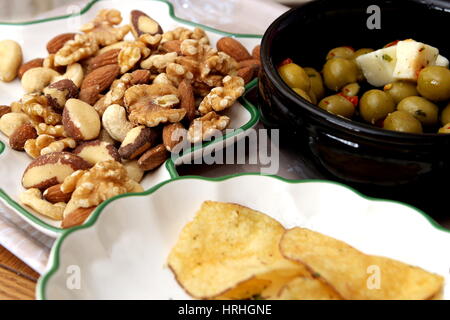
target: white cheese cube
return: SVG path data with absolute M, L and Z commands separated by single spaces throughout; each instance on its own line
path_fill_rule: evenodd
M 434 65 L 439 54 L 439 50 L 423 43 L 415 41 L 411 39 L 410 40 L 400 41 L 397 45 L 397 63 L 394 72 L 394 78 L 400 80 L 409 80 L 416 81 L 421 70 L 430 65 Z
M 382 49 L 360 56 L 355 60 L 362 71 L 365 77 L 370 84 L 376 87 L 380 87 L 385 85 L 394 81 L 393 75 L 397 60 L 396 55 L 397 50 L 396 46 L 386 48 Z

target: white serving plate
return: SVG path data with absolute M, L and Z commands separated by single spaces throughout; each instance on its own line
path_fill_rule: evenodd
M 164 30 L 170 30 L 179 26 L 191 28 L 198 26 L 205 29 L 213 44 L 223 36 L 231 36 L 237 38 L 251 51 L 260 42 L 261 36 L 256 35 L 232 34 L 180 19 L 175 16 L 172 5 L 166 1 L 156 0 L 146 0 L 106 1 L 92 1 L 81 11 L 80 15 L 59 17 L 17 24 L 5 23 L 0 23 L 0 39 L 13 39 L 19 42 L 22 47 L 25 61 L 38 57 L 44 57 L 48 54 L 45 47 L 49 39 L 61 33 L 76 31 L 80 25 L 93 19 L 98 11 L 103 8 L 114 8 L 120 10 L 126 24 L 129 20 L 129 14 L 131 10 L 138 9 L 148 13 L 152 17 L 159 22 Z M 58 237 L 62 232 L 59 221 L 54 221 L 23 207 L 17 202 L 18 196 L 23 190 L 21 183 L 21 178 L 25 169 L 32 160 L 25 152 L 18 152 L 9 148 L 8 138 L 0 132 L 0 200 L 26 221 L 40 231 L 52 237 Z M 259 113 L 256 108 L 243 97 L 225 113 L 231 118 L 230 128 L 239 130 L 211 143 L 206 143 L 174 161 L 170 160 L 158 170 L 147 175 L 141 183 L 146 190 L 160 182 L 177 176 L 175 167 L 180 164 L 194 153 L 194 157 L 209 153 L 216 149 L 220 149 L 248 135 L 250 129 L 256 125 L 259 119 Z M 9 104 L 20 99 L 24 95 L 19 79 L 11 83 L 0 83 L 0 104 Z M 247 92 L 257 84 L 255 80 L 247 86 Z M 126 37 L 132 39 L 131 33 Z
M 298 226 L 309 228 L 344 241 L 368 254 L 381 255 L 415 265 L 445 277 L 444 299 L 450 299 L 450 255 L 448 251 L 450 244 L 450 234 L 417 209 L 400 203 L 367 198 L 343 185 L 322 181 L 290 181 L 272 177 L 249 174 L 217 179 L 197 178 L 178 178 L 161 184 L 142 194 L 119 196 L 103 204 L 89 219 L 85 225 L 70 230 L 59 238 L 52 250 L 47 271 L 38 281 L 37 294 L 38 299 L 191 299 L 179 285 L 166 265 L 166 259 L 184 225 L 191 220 L 203 201 L 211 200 L 237 203 L 265 213 L 281 222 L 287 228 Z M 80 288 L 68 284 L 76 284 L 79 279 Z

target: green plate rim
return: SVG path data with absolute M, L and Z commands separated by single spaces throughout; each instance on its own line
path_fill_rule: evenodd
M 48 282 L 58 269 L 60 265 L 60 252 L 62 244 L 69 235 L 77 231 L 90 228 L 94 226 L 103 210 L 112 202 L 124 198 L 136 196 L 146 196 L 154 193 L 167 184 L 183 180 L 198 180 L 212 182 L 219 182 L 245 176 L 260 176 L 275 179 L 288 184 L 301 184 L 315 182 L 336 185 L 349 190 L 357 196 L 371 202 L 384 202 L 397 204 L 408 207 L 424 217 L 429 222 L 430 226 L 435 228 L 437 231 L 441 231 L 450 235 L 450 231 L 441 226 L 433 219 L 421 210 L 411 205 L 397 201 L 383 199 L 370 197 L 365 195 L 353 188 L 344 184 L 337 182 L 317 179 L 297 180 L 290 180 L 282 177 L 270 175 L 263 175 L 259 173 L 240 173 L 221 177 L 213 178 L 194 176 L 190 176 L 176 177 L 166 181 L 162 182 L 146 191 L 139 193 L 122 194 L 107 200 L 100 205 L 98 207 L 83 225 L 64 231 L 62 235 L 57 239 L 52 249 L 48 265 L 49 269 L 39 278 L 36 290 L 37 298 L 41 300 L 46 300 L 46 295 L 45 290 Z
M 258 123 L 260 116 L 258 108 L 248 101 L 244 96 L 257 85 L 257 79 L 255 79 L 246 85 L 246 93 L 238 100 L 242 105 L 250 114 L 251 118 L 245 125 L 235 130 L 235 132 L 225 135 L 218 140 L 205 143 L 201 145 L 195 146 L 190 149 L 190 153 L 216 143 L 220 143 L 226 139 L 234 136 L 243 131 L 247 130 Z M 52 226 L 27 210 L 14 200 L 0 187 L 0 196 L 6 203 L 32 222 L 40 227 L 53 233 L 59 236 L 64 232 L 64 229 Z M 170 17 L 176 21 L 185 24 L 196 27 L 200 27 L 208 31 L 218 34 L 239 38 L 247 38 L 262 39 L 262 35 L 230 33 L 200 24 L 179 18 L 175 14 L 174 6 L 166 0 L 145 0 L 147 1 L 160 2 L 165 3 L 168 7 Z M 65 15 L 38 20 L 23 22 L 16 22 L 12 23 L 0 22 L 0 25 L 20 26 L 36 24 L 57 20 L 67 19 L 75 15 Z M 165 166 L 171 178 L 179 177 L 173 159 L 169 159 L 166 163 Z M 81 15 L 87 12 L 95 3 L 106 0 L 92 0 L 76 15 Z M 4 143 L 0 140 L 0 156 L 6 148 Z

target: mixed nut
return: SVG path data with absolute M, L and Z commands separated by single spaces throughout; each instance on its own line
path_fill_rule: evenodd
M 0 131 L 9 137 L 11 149 L 26 152 L 33 160 L 23 173 L 22 184 L 26 191 L 20 195 L 20 202 L 52 220 L 62 220 L 62 227 L 70 227 L 81 224 L 100 203 L 118 194 L 143 191 L 139 184 L 145 172 L 156 169 L 166 160 L 179 143 L 198 143 L 211 138 L 214 130 L 224 130 L 231 120 L 220 112 L 233 106 L 245 90 L 244 85 L 257 76 L 260 65 L 258 45 L 251 53 L 234 38 L 226 37 L 219 40 L 216 49 L 212 47 L 205 31 L 199 28 L 192 30 L 181 27 L 165 32 L 159 23 L 140 10 L 132 10 L 130 16 L 130 24 L 120 26 L 122 19 L 120 12 L 114 9 L 104 9 L 99 11 L 94 20 L 82 26 L 81 33 L 65 33 L 52 38 L 47 45 L 48 56 L 22 63 L 22 48 L 13 40 L 0 41 L 0 80 L 8 82 L 19 76 L 25 95 L 9 106 L 0 106 Z M 125 40 L 125 36 L 131 32 L 135 40 Z

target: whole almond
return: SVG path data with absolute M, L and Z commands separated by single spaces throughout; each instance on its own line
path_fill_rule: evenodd
M 262 46 L 259 45 L 255 46 L 255 47 L 252 52 L 252 57 L 257 60 L 260 60 L 260 53 L 261 47 Z
M 65 193 L 61 191 L 61 184 L 57 184 L 45 190 L 43 194 L 44 199 L 52 203 L 58 203 L 62 202 L 67 203 L 70 199 L 72 195 L 72 193 Z
M 79 97 L 79 99 L 83 101 L 90 105 L 95 105 L 101 98 L 101 96 L 98 91 L 97 88 L 93 87 L 89 87 L 91 88 L 87 88 L 80 90 Z
M 94 70 L 85 77 L 82 83 L 81 88 L 79 95 L 79 99 L 91 105 L 96 103 L 100 97 L 100 93 L 109 88 L 120 72 L 120 67 L 117 65 L 108 65 L 101 67 Z
M 32 124 L 28 123 L 25 123 L 19 127 L 13 132 L 9 138 L 9 143 L 11 148 L 15 150 L 22 151 L 24 150 L 24 146 L 26 141 L 30 139 L 34 139 L 37 137 L 37 133 L 35 128 L 34 128 Z
M 18 75 L 19 79 L 21 79 L 24 73 L 30 69 L 43 66 L 44 59 L 40 58 L 36 58 L 36 59 L 31 60 L 23 64 L 22 65 L 19 69 L 18 71 Z
M 90 215 L 95 209 L 97 207 L 91 207 L 89 208 L 79 208 L 71 212 L 71 213 L 64 217 L 61 227 L 64 229 L 82 225 Z
M 186 114 L 185 119 L 186 119 L 190 122 L 195 118 L 196 114 L 196 107 L 194 94 L 194 90 L 192 86 L 188 80 L 183 80 L 180 84 L 178 88 L 178 92 L 180 97 L 180 107 L 186 110 Z
M 251 67 L 255 69 L 259 69 L 261 64 L 260 65 L 260 61 L 256 59 L 247 59 L 249 60 L 244 60 L 239 62 L 239 66 L 242 68 L 243 67 Z
M 151 74 L 149 70 L 140 69 L 132 72 L 132 77 L 131 84 L 134 85 L 143 84 L 147 84 L 150 80 L 150 78 Z
M 235 39 L 229 37 L 225 37 L 220 39 L 217 43 L 217 49 L 227 54 L 232 57 L 237 61 L 241 61 L 245 60 L 252 59 L 252 57 L 248 51 L 240 42 Z
M 11 107 L 9 106 L 4 105 L 0 105 L 0 118 L 4 115 L 8 113 L 11 113 Z
M 118 64 L 118 56 L 121 50 L 122 49 L 113 49 L 108 51 L 107 51 L 95 57 L 90 60 L 87 68 L 89 73 L 90 72 L 104 66 Z
M 75 38 L 76 33 L 65 33 L 56 36 L 49 41 L 47 45 L 47 50 L 50 54 L 54 54 L 60 50 L 64 45 L 67 41 L 72 40 Z
M 163 42 L 165 43 L 161 44 L 161 48 L 165 53 L 175 52 L 179 55 L 181 55 L 181 41 L 179 40 L 170 40 L 172 41 Z
M 146 152 L 139 158 L 138 163 L 139 167 L 143 170 L 147 171 L 155 169 L 161 165 L 167 160 L 168 156 L 168 152 L 165 147 L 164 144 L 160 144 L 151 149 Z
M 177 145 L 183 141 L 184 132 L 186 132 L 186 130 L 182 124 L 178 122 L 179 123 L 168 124 L 164 126 L 162 135 L 163 141 L 164 146 L 166 147 L 167 151 L 172 152 L 172 151 Z
M 244 79 L 245 84 L 249 83 L 254 77 L 254 70 L 250 67 L 243 67 L 237 71 L 237 76 L 238 76 Z

